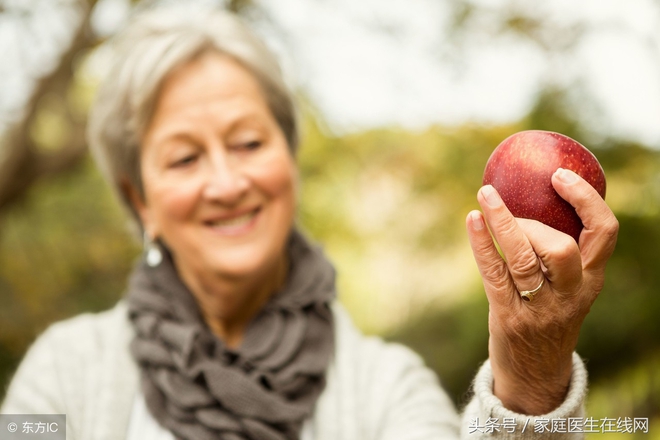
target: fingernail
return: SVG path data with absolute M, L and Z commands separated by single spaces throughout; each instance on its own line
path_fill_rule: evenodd
M 485 185 L 481 190 L 483 196 L 487 203 L 490 207 L 495 208 L 499 206 L 502 202 L 501 198 L 495 189 L 490 185 Z
M 478 212 L 473 212 L 469 214 L 471 219 L 472 225 L 474 230 L 479 231 L 483 229 L 484 227 L 484 222 L 482 217 L 480 213 Z
M 569 184 L 573 183 L 577 181 L 577 176 L 573 171 L 561 168 L 558 168 L 556 172 L 555 173 L 558 179 L 567 184 Z

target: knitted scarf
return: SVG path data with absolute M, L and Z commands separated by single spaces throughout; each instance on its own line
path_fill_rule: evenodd
M 314 405 L 325 384 L 325 374 L 334 349 L 333 320 L 329 305 L 335 297 L 335 271 L 320 250 L 311 246 L 298 231 L 293 230 L 288 240 L 289 274 L 284 288 L 274 294 L 247 327 L 241 346 L 236 349 L 227 348 L 210 330 L 204 321 L 195 299 L 179 278 L 168 252 L 159 266 L 150 268 L 143 260 L 139 263 L 130 278 L 128 292 L 129 316 L 136 334 L 129 348 L 141 371 L 141 385 L 147 406 L 156 420 L 179 439 L 192 440 L 273 440 L 298 439 L 303 421 L 311 416 Z

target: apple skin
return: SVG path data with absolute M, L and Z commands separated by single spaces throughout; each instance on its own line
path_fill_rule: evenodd
M 513 134 L 499 144 L 490 157 L 484 170 L 483 185 L 492 185 L 498 192 L 511 213 L 516 217 L 537 220 L 571 236 L 579 243 L 579 238 L 583 225 L 574 208 L 559 195 L 552 186 L 551 177 L 558 168 L 570 169 L 578 174 L 595 188 L 601 197 L 605 198 L 606 184 L 605 175 L 596 157 L 587 149 L 576 141 L 562 134 L 546 131 L 530 130 Z

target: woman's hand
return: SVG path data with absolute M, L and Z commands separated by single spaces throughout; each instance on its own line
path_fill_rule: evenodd
M 563 402 L 570 383 L 572 368 L 572 354 L 576 346 L 581 325 L 603 286 L 605 266 L 615 247 L 618 230 L 618 222 L 604 201 L 589 184 L 572 171 L 560 169 L 552 176 L 552 183 L 556 191 L 575 208 L 584 225 L 578 244 L 569 236 L 536 221 L 513 217 L 494 188 L 486 185 L 480 189 L 477 197 L 484 214 L 473 210 L 467 217 L 468 234 L 489 302 L 489 355 L 494 377 L 494 393 L 508 409 L 522 414 L 537 415 L 545 414 L 555 409 Z M 540 284 L 544 283 L 531 301 L 524 301 L 518 292 L 535 290 Z M 500 255 L 491 236 L 491 231 L 502 252 L 504 260 Z

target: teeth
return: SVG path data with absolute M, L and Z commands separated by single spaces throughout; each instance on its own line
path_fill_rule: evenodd
M 252 212 L 236 217 L 230 219 L 222 220 L 211 222 L 211 226 L 218 227 L 228 227 L 239 226 L 248 223 L 254 216 L 256 212 Z

